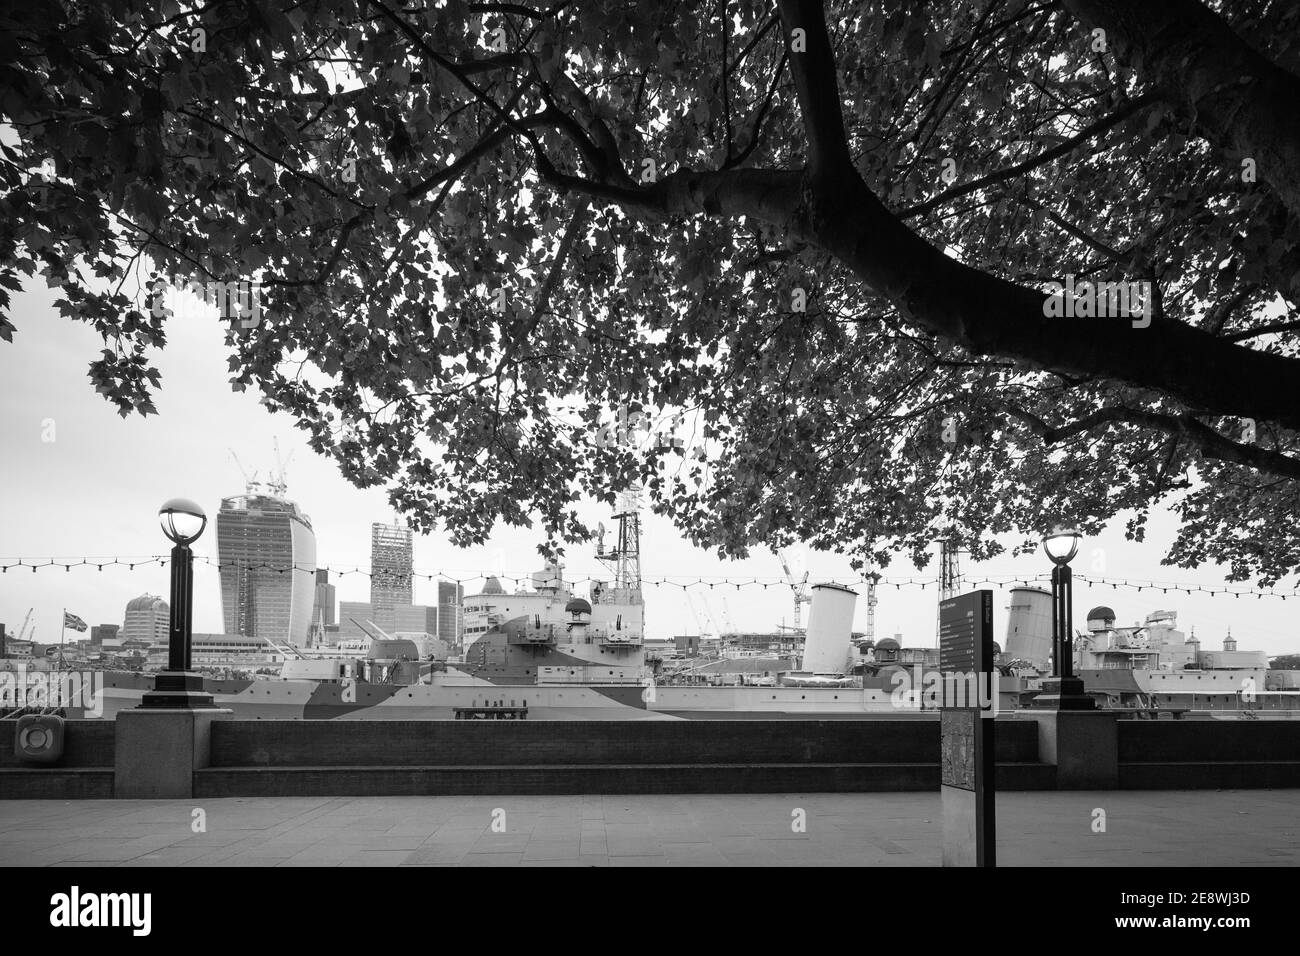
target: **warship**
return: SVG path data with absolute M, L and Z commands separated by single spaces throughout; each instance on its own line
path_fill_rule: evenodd
M 366 621 L 367 641 L 301 649 L 289 644 L 278 674 L 203 679 L 216 704 L 242 719 L 422 719 L 639 720 L 778 718 L 937 718 L 919 692 L 921 680 L 939 669 L 938 648 L 904 648 L 899 640 L 853 634 L 857 592 L 841 583 L 814 584 L 799 657 L 727 663 L 719 659 L 677 662 L 675 670 L 647 653 L 640 567 L 640 528 L 636 501 L 629 498 L 619 509 L 617 542 L 607 550 L 601 527 L 595 556 L 611 570 L 611 578 L 592 582 L 585 597 L 565 582 L 563 565 L 553 561 L 531 576 L 531 586 L 509 594 L 496 577 L 489 577 L 480 593 L 464 597 L 464 645 L 459 654 L 433 653 L 403 635 L 392 636 Z M 1098 707 L 1138 717 L 1300 718 L 1300 672 L 1271 670 L 1263 652 L 1239 651 L 1229 634 L 1222 651 L 1206 651 L 1176 628 L 1176 614 L 1159 610 L 1132 627 L 1117 627 L 1112 609 L 1100 606 L 1088 613 L 1087 630 L 1075 638 L 1076 671 Z M 1051 595 L 1039 588 L 1012 589 L 1003 644 L 998 650 L 997 710 L 1006 713 L 1033 706 L 1041 681 L 1051 673 Z M 137 707 L 155 682 L 153 673 L 105 670 L 96 674 L 101 699 L 94 715 L 111 719 L 121 710 Z

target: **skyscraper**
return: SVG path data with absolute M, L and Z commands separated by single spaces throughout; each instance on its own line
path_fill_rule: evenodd
M 328 582 L 328 569 L 317 569 L 316 576 L 315 598 L 312 618 L 313 622 L 327 626 L 336 624 L 336 587 Z
M 463 585 L 451 582 L 438 582 L 438 629 L 437 636 L 452 644 L 459 643 L 463 635 L 463 614 L 462 609 L 464 593 Z
M 283 484 L 271 486 L 269 494 L 250 482 L 245 494 L 224 499 L 215 520 L 222 595 L 223 629 L 225 633 L 305 645 L 309 636 L 316 591 L 316 543 L 310 520 L 297 505 L 283 497 Z
M 372 527 L 371 571 L 371 603 L 375 613 L 386 618 L 394 607 L 412 605 L 413 535 L 411 529 L 394 524 L 390 525 L 375 523 Z

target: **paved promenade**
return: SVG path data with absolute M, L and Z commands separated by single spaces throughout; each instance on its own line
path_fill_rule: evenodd
M 0 865 L 250 866 L 419 865 L 773 866 L 798 865 L 938 866 L 940 862 L 939 794 L 899 794 L 318 798 L 233 798 L 204 801 L 0 801 Z M 1009 793 L 998 794 L 1000 865 L 1300 866 L 1300 791 Z M 1105 811 L 1105 833 L 1092 832 L 1097 809 Z M 207 832 L 193 832 L 200 818 Z

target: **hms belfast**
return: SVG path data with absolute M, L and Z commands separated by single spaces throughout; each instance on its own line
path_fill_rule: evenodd
M 358 654 L 301 649 L 272 679 L 209 679 L 204 686 L 218 704 L 245 719 L 614 719 L 700 719 L 754 715 L 823 717 L 904 716 L 892 701 L 889 673 L 851 677 L 852 659 L 861 652 L 851 644 L 855 592 L 840 585 L 815 585 L 802 669 L 769 686 L 706 686 L 658 683 L 646 656 L 640 565 L 640 523 L 634 496 L 619 503 L 617 540 L 606 549 L 603 525 L 594 555 L 612 571 L 609 580 L 593 581 L 585 598 L 564 582 L 562 565 L 552 562 L 531 577 L 531 589 L 508 593 L 497 578 L 488 577 L 482 592 L 464 598 L 465 648 L 458 658 L 439 660 L 423 656 L 413 640 L 387 634 L 370 622 L 364 622 L 370 645 Z M 104 717 L 137 704 L 152 682 L 151 675 L 105 674 Z
M 563 567 L 554 561 L 531 577 L 531 589 L 508 593 L 498 578 L 488 577 L 481 592 L 465 597 L 463 654 L 439 659 L 422 654 L 415 641 L 364 622 L 368 647 L 307 648 L 298 640 L 282 645 L 290 655 L 276 678 L 204 680 L 217 703 L 245 719 L 615 719 L 691 719 L 769 717 L 937 719 L 937 713 L 917 700 L 905 707 L 899 698 L 900 677 L 939 665 L 937 648 L 903 648 L 896 639 L 853 641 L 856 591 L 836 583 L 814 585 L 799 670 L 782 670 L 763 682 L 699 683 L 656 673 L 646 655 L 640 569 L 640 524 L 635 500 L 625 500 L 617 512 L 617 542 L 607 550 L 602 527 L 594 555 L 612 571 L 612 580 L 593 581 L 585 598 L 564 582 Z M 1188 708 L 1216 718 L 1294 712 L 1300 691 L 1275 686 L 1279 677 L 1295 682 L 1296 672 L 1268 672 L 1259 654 L 1207 654 L 1164 623 L 1168 615 L 1155 615 L 1144 628 L 1114 629 L 1113 612 L 1103 608 L 1091 613 L 1082 672 L 1101 708 L 1167 711 L 1195 692 Z M 1006 653 L 1000 656 L 998 696 L 1004 711 L 1031 705 L 1050 650 L 1050 616 L 1037 589 L 1015 589 L 1007 621 Z M 299 527 L 311 532 L 305 518 L 283 497 L 242 496 L 222 511 L 238 541 L 254 541 L 252 515 L 268 520 L 265 533 L 286 549 Z M 103 717 L 136 705 L 152 684 L 151 674 L 106 673 Z M 1255 677 L 1261 693 L 1243 714 L 1239 691 L 1243 676 Z M 1178 672 L 1150 658 L 1155 650 L 1171 651 L 1178 644 Z M 305 626 L 311 603 L 307 596 L 302 618 L 292 611 L 275 627 Z M 297 590 L 287 581 L 277 607 L 292 607 Z M 237 611 L 241 592 L 223 580 L 223 595 Z M 1143 700 L 1124 694 L 1134 683 Z M 308 556 L 296 552 L 293 559 L 303 567 Z

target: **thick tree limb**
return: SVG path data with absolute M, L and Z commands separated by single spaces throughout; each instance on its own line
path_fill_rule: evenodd
M 830 44 L 817 0 L 782 0 L 783 30 L 804 29 L 808 52 L 790 56 L 812 165 L 807 171 L 740 169 L 710 172 L 682 169 L 647 187 L 607 184 L 561 173 L 539 151 L 538 172 L 548 184 L 614 203 L 637 218 L 655 222 L 674 215 L 749 216 L 785 228 L 788 240 L 818 247 L 833 256 L 919 328 L 951 340 L 976 355 L 995 355 L 1061 374 L 1111 378 L 1164 394 L 1196 412 L 1247 417 L 1300 429 L 1300 360 L 1248 349 L 1177 321 L 1154 321 L 1135 328 L 1132 317 L 1074 318 L 1045 316 L 1045 293 L 983 272 L 959 262 L 911 231 L 874 195 L 849 163 Z
M 1268 324 L 1232 333 L 1224 336 L 1226 341 L 1237 342 L 1256 337 L 1262 335 L 1300 329 L 1300 320 L 1287 320 Z
M 814 178 L 839 174 L 852 169 L 852 160 L 848 145 L 836 75 L 836 60 L 830 41 L 820 0 L 781 0 L 779 7 L 797 93 L 807 137 L 809 169 Z M 802 34 L 804 50 L 796 50 L 792 41 L 796 30 Z
M 561 173 L 542 156 L 538 171 L 545 182 L 564 191 L 574 191 L 617 204 L 626 212 L 646 221 L 662 221 L 673 216 L 711 215 L 716 216 L 751 216 L 770 223 L 786 223 L 797 209 L 803 172 L 752 168 L 718 171 L 679 170 L 646 187 L 614 185 Z
M 809 50 L 820 49 L 824 55 L 790 57 L 811 156 L 821 156 L 822 170 L 809 177 L 798 214 L 786 224 L 791 237 L 827 250 L 922 329 L 947 337 L 977 355 L 997 355 L 1063 373 L 1114 378 L 1166 394 L 1194 410 L 1256 418 L 1300 429 L 1300 361 L 1238 347 L 1185 324 L 1164 320 L 1136 328 L 1129 318 L 1069 318 L 1044 315 L 1045 294 L 961 264 L 911 231 L 881 203 L 851 166 L 838 163 L 843 135 L 835 73 L 820 4 L 813 0 L 781 0 L 782 17 L 787 30 L 796 22 L 806 30 Z

